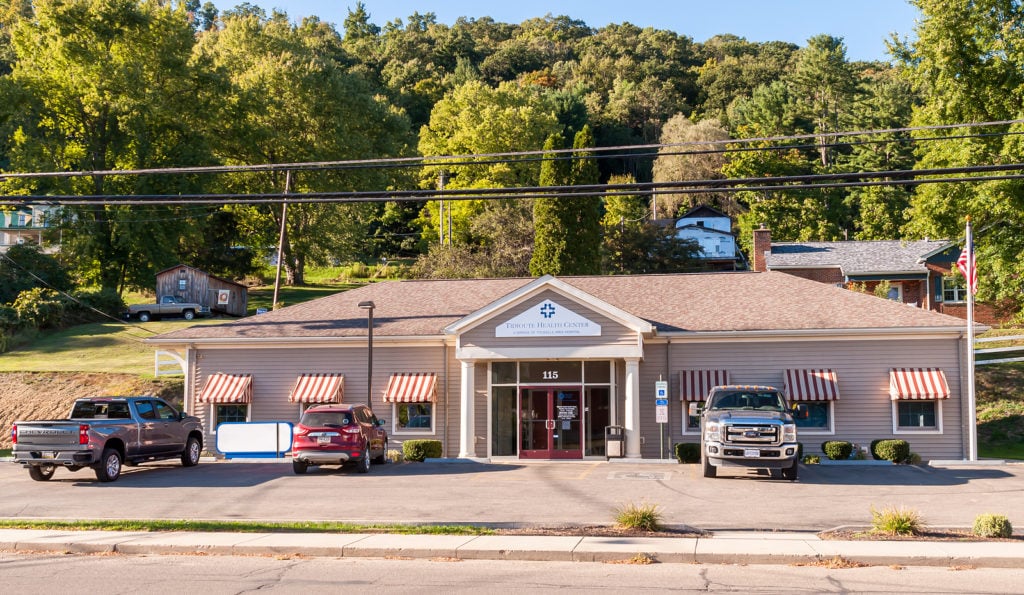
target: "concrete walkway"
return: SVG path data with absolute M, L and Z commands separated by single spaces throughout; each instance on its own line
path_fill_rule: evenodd
M 847 562 L 880 565 L 1020 568 L 1024 563 L 1024 541 L 967 542 L 951 541 L 847 541 L 823 540 L 809 533 L 752 532 L 718 532 L 713 537 L 659 538 L 497 535 L 477 536 L 437 535 L 163 532 L 36 530 L 0 530 L 0 550 L 23 552 L 158 554 L 185 555 L 199 553 L 223 555 L 298 555 L 316 557 L 390 557 L 599 562 L 622 561 L 643 555 L 659 562 L 729 564 L 807 564 L 832 560 L 838 557 Z

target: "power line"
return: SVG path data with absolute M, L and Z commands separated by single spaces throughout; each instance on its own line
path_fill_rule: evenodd
M 432 200 L 442 197 L 447 200 L 511 199 L 627 196 L 634 195 L 810 190 L 893 185 L 918 185 L 938 183 L 957 183 L 1017 179 L 1024 176 L 1020 174 L 977 176 L 964 174 L 980 174 L 996 172 L 1019 172 L 1024 170 L 1024 163 L 1015 163 L 913 170 L 893 170 L 724 179 L 709 179 L 643 183 L 460 189 L 447 189 L 442 192 L 430 189 L 403 191 L 355 191 L 333 192 L 166 195 L 32 195 L 0 197 L 0 205 L 49 204 L 70 206 L 123 205 L 235 204 L 324 203 L 412 202 Z
M 556 155 L 582 156 L 576 158 L 622 158 L 635 156 L 636 151 L 693 146 L 726 146 L 721 152 L 733 152 L 739 148 L 728 149 L 728 145 L 735 145 L 803 140 L 835 139 L 839 138 L 962 128 L 975 128 L 1024 124 L 1024 119 L 964 123 L 850 131 L 757 137 L 734 139 L 692 141 L 687 142 L 544 150 L 538 150 L 445 156 L 426 156 L 265 164 L 255 165 L 171 167 L 124 170 L 101 170 L 6 173 L 0 172 L 0 180 L 43 178 L 69 178 L 73 177 L 150 175 L 174 173 L 181 174 L 200 174 L 301 171 L 407 167 L 431 167 L 480 164 L 482 159 L 507 159 Z M 755 150 L 775 150 L 788 147 L 755 147 Z M 934 137 L 926 140 L 941 140 L 948 137 Z M 810 147 L 821 147 L 817 144 Z

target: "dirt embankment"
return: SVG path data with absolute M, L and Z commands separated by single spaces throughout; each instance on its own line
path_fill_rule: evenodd
M 137 395 L 152 395 L 160 397 L 180 408 L 183 398 L 183 380 L 179 377 L 167 379 L 149 379 L 127 374 L 79 373 L 0 373 L 0 448 L 11 448 L 10 427 L 15 420 L 59 419 L 67 416 L 75 399 L 90 396 Z

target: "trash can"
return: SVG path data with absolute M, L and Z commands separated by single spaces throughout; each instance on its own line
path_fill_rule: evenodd
M 606 459 L 614 458 L 620 458 L 625 456 L 625 434 L 623 426 L 605 426 Z

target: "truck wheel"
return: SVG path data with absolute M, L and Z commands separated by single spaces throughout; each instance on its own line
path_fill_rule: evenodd
M 184 467 L 189 467 L 197 465 L 199 461 L 201 452 L 201 442 L 194 436 L 190 436 L 187 441 L 185 448 L 181 455 L 181 462 Z
M 710 463 L 706 456 L 702 457 L 703 476 L 706 478 L 715 478 L 717 473 L 716 467 L 711 464 Z
M 51 479 L 54 474 L 56 466 L 51 465 L 46 465 L 42 466 L 29 466 L 29 474 L 32 479 L 36 481 L 47 481 Z
M 150 321 L 150 314 L 147 312 L 141 312 L 138 314 L 138 318 L 140 322 L 146 322 Z
M 307 470 L 308 466 L 305 462 L 298 460 L 292 460 L 293 468 L 293 472 L 296 474 L 305 474 Z
M 798 461 L 794 460 L 792 466 L 782 469 L 782 478 L 791 481 L 796 481 L 798 474 Z
M 371 467 L 371 460 L 370 455 L 369 448 L 367 448 L 363 456 L 357 464 L 357 471 L 364 474 L 369 472 Z
M 186 310 L 183 312 L 183 316 L 185 320 L 190 321 L 194 319 L 195 317 L 195 312 L 192 310 Z
M 95 469 L 97 479 L 102 482 L 113 482 L 120 476 L 121 472 L 122 458 L 118 451 L 109 447 L 103 451 L 101 458 Z

